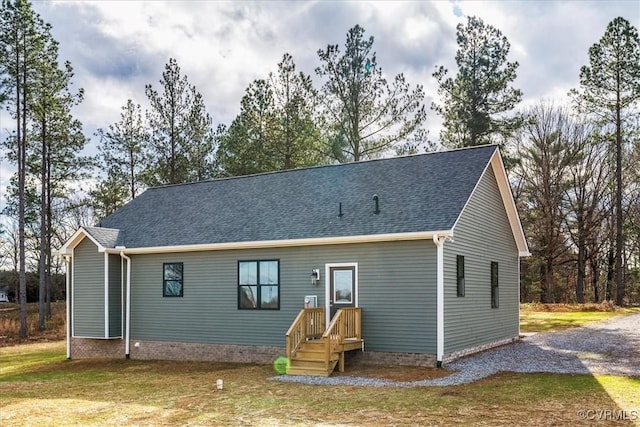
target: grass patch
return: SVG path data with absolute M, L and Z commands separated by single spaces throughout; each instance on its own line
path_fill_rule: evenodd
M 616 316 L 640 312 L 640 307 L 626 308 L 622 308 L 606 304 L 586 304 L 582 305 L 548 304 L 521 304 L 520 319 L 520 328 L 522 332 L 537 332 L 556 331 L 583 326 L 589 323 L 607 320 Z
M 272 366 L 195 362 L 116 360 L 64 360 L 64 343 L 14 346 L 0 349 L 0 424 L 4 427 L 19 425 L 219 425 L 444 425 L 467 424 L 516 425 L 575 425 L 581 421 L 577 416 L 578 410 L 619 409 L 618 402 L 636 402 L 638 380 L 607 376 L 501 373 L 468 385 L 445 387 L 396 388 L 390 387 L 316 386 L 268 381 L 274 374 Z M 406 379 L 422 370 L 417 367 L 412 375 L 407 368 L 386 367 L 380 371 L 381 377 Z M 216 390 L 217 378 L 224 379 L 224 390 Z M 609 396 L 608 387 L 616 388 L 616 401 Z M 369 376 L 375 376 L 374 369 L 366 369 Z
M 20 305 L 15 303 L 0 303 L 0 346 L 5 346 L 14 345 L 26 342 L 41 341 L 58 341 L 64 339 L 66 335 L 66 303 L 63 301 L 51 303 L 51 318 L 45 322 L 46 326 L 45 330 L 38 330 L 39 322 L 38 303 L 31 303 L 27 304 L 27 330 L 28 338 L 24 340 L 19 339 L 20 321 Z

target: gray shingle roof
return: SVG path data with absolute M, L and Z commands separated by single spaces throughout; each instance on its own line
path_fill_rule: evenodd
M 122 234 L 120 230 L 116 229 L 107 228 L 99 227 L 83 227 L 86 232 L 92 237 L 101 245 L 106 248 L 111 248 L 123 244 L 119 241 Z
M 151 188 L 104 220 L 98 226 L 121 230 L 120 243 L 129 248 L 329 237 L 429 231 L 451 230 L 497 147 L 483 146 L 466 149 L 395 158 L 308 168 L 178 185 Z M 380 213 L 375 215 L 374 194 L 379 196 Z M 340 202 L 344 216 L 338 217 Z

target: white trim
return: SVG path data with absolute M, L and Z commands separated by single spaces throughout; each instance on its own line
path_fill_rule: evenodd
M 531 256 L 528 246 L 517 210 L 503 162 L 498 149 L 491 158 L 491 164 L 493 168 L 501 195 L 503 200 L 508 219 L 518 248 L 520 257 Z
M 106 248 L 99 243 L 91 234 L 82 227 L 80 227 L 65 243 L 58 251 L 54 251 L 54 255 L 69 255 L 73 253 L 73 249 L 85 238 L 83 237 L 88 237 L 98 248 L 98 252 L 105 252 Z
M 444 248 L 445 236 L 433 236 L 433 242 L 435 243 L 437 250 L 437 352 L 436 352 L 438 367 L 442 366 L 444 351 Z
M 521 332 L 520 328 L 521 310 L 521 303 L 520 305 L 521 298 L 520 279 L 521 275 L 520 266 L 520 259 L 518 259 L 517 264 L 517 273 L 518 281 L 517 292 L 518 300 L 517 298 L 518 304 L 518 336 L 520 336 Z
M 125 265 L 125 261 L 121 256 L 120 258 L 121 263 L 120 267 L 121 277 L 120 276 L 121 284 L 120 282 L 121 301 L 120 306 L 121 314 L 120 319 L 121 323 L 120 330 L 123 335 L 123 330 L 125 323 L 125 312 L 124 308 L 125 302 L 125 269 L 124 271 Z
M 67 325 L 66 330 L 66 355 L 67 359 L 71 359 L 71 311 L 71 305 L 70 307 L 71 299 L 70 293 L 71 291 L 71 278 L 72 258 L 69 256 L 65 256 L 66 266 L 66 293 L 65 297 L 66 301 L 66 321 Z
M 73 336 L 73 338 L 91 339 L 102 340 L 109 340 L 122 339 L 122 336 L 109 337 L 99 336 Z
M 150 254 L 183 252 L 208 251 L 238 249 L 246 249 L 311 246 L 337 244 L 346 244 L 391 241 L 426 240 L 431 240 L 433 235 L 439 235 L 452 236 L 452 230 L 444 230 L 440 231 L 418 232 L 348 236 L 279 240 L 239 242 L 218 243 L 187 245 L 165 246 L 131 248 L 107 248 L 106 252 L 115 254 L 119 254 L 124 251 L 127 254 Z
M 124 254 L 124 250 L 120 254 L 122 258 L 126 259 L 127 263 L 126 282 L 126 298 L 125 317 L 126 321 L 125 325 L 125 357 L 129 358 L 130 352 L 130 313 L 131 281 L 131 259 Z
M 481 181 L 484 177 L 490 165 L 494 174 L 509 223 L 518 251 L 520 257 L 531 256 L 528 247 L 513 197 L 504 165 L 500 154 L 500 150 L 496 147 L 495 151 L 475 185 L 463 208 L 460 212 L 452 228 L 454 230 L 474 195 Z
M 330 322 L 330 281 L 331 281 L 330 270 L 332 268 L 336 268 L 345 267 L 354 268 L 354 281 L 355 307 L 359 307 L 358 292 L 358 262 L 349 262 L 347 263 L 329 263 L 325 264 L 325 309 L 326 327 L 328 327 Z
M 104 329 L 104 334 L 105 332 L 104 338 L 109 338 L 109 254 L 105 252 L 104 255 L 104 301 L 105 299 L 104 306 L 104 320 L 105 324 Z
M 75 303 L 75 258 L 75 250 L 73 247 L 71 250 L 72 267 L 71 278 L 71 292 L 72 296 L 71 301 L 71 336 L 75 338 L 75 307 L 74 309 Z

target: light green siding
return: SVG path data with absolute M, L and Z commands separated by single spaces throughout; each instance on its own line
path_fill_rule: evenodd
M 109 255 L 109 337 L 113 338 L 122 336 L 122 316 L 123 312 L 121 268 L 121 258 L 117 255 Z
M 285 333 L 303 305 L 305 295 L 317 295 L 319 305 L 324 307 L 325 289 L 324 265 L 328 263 L 358 262 L 359 278 L 359 306 L 363 308 L 363 333 L 367 350 L 427 353 L 435 353 L 435 247 L 431 241 L 410 241 L 288 248 L 199 252 L 132 256 L 131 339 L 284 346 Z M 239 310 L 237 288 L 237 260 L 257 260 L 262 259 L 280 259 L 280 310 Z M 162 290 L 162 265 L 166 262 L 184 262 L 184 297 L 164 298 Z M 322 278 L 317 285 L 311 285 L 311 271 L 315 268 L 320 269 Z
M 104 268 L 104 253 L 100 253 L 95 245 L 90 239 L 85 238 L 74 248 L 73 265 L 73 308 L 72 319 L 74 336 L 78 337 L 105 338 L 105 305 Z
M 445 295 L 445 354 L 471 347 L 519 336 L 519 260 L 518 251 L 509 224 L 493 171 L 489 166 L 461 216 L 454 230 L 454 242 L 446 242 L 444 248 Z M 456 255 L 463 255 L 465 259 L 465 297 L 456 297 Z M 491 261 L 499 262 L 499 308 L 491 308 Z

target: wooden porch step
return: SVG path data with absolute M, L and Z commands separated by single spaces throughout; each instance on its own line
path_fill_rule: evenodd
M 324 309 L 310 308 L 304 308 L 300 312 L 286 333 L 286 340 L 287 356 L 291 362 L 287 373 L 293 375 L 304 375 L 329 376 L 338 365 L 341 372 L 344 371 L 345 352 L 353 350 L 364 350 L 364 342 L 361 338 L 361 308 L 343 308 L 338 310 L 327 327 L 324 323 Z M 330 338 L 331 342 L 331 355 L 327 354 L 327 345 Z
M 333 369 L 327 370 L 324 366 L 320 367 L 312 367 L 296 366 L 292 364 L 287 372 L 288 375 L 304 375 L 315 376 L 328 377 L 333 371 Z
M 324 340 L 311 340 L 303 343 L 292 358 L 290 367 L 287 373 L 290 375 L 304 375 L 321 376 L 326 377 L 330 375 L 339 359 L 339 353 L 332 354 L 329 361 L 329 369 L 327 369 L 327 362 L 325 359 L 325 345 Z

